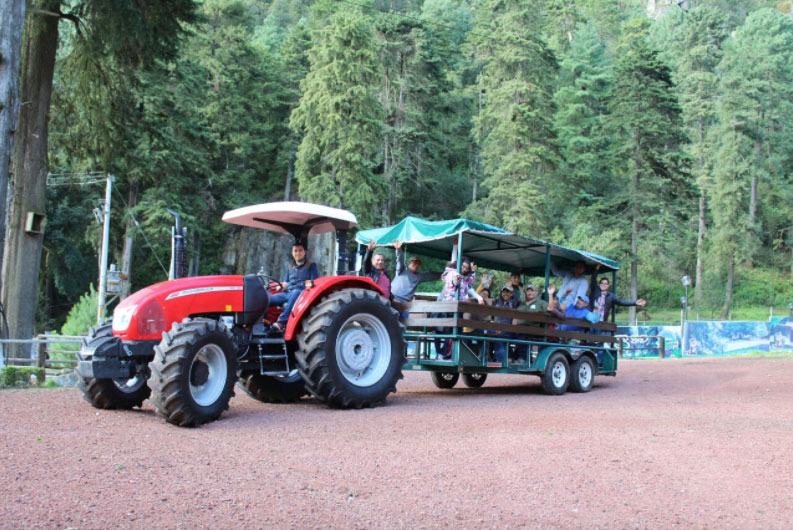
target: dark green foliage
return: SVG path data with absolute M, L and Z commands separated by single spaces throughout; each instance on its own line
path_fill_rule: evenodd
M 200 274 L 218 273 L 229 227 L 219 221 L 224 209 L 284 198 L 308 200 L 351 209 L 364 227 L 394 222 L 409 214 L 429 218 L 470 217 L 571 246 L 595 251 L 624 262 L 618 294 L 629 298 L 632 288 L 653 305 L 679 306 L 679 277 L 696 269 L 699 199 L 704 196 L 702 304 L 711 308 L 724 300 L 726 265 L 737 252 L 735 304 L 764 303 L 762 280 L 779 286 L 793 265 L 793 156 L 793 66 L 793 24 L 767 0 L 693 0 L 681 8 L 671 6 L 661 20 L 650 20 L 640 0 L 494 0 L 354 1 L 221 0 L 161 2 L 83 0 L 70 6 L 80 24 L 61 24 L 62 36 L 51 118 L 52 170 L 105 170 L 116 175 L 110 262 L 119 262 L 127 219 L 135 215 L 133 282 L 136 289 L 166 277 L 154 255 L 168 265 L 172 219 L 165 208 L 178 210 L 189 229 L 189 255 Z M 56 327 L 90 282 L 95 281 L 99 230 L 90 213 L 102 197 L 101 187 L 51 189 L 41 291 L 46 308 L 41 321 Z

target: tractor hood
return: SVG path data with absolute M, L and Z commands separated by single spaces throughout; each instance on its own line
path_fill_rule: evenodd
M 159 340 L 164 332 L 176 322 L 180 322 L 184 317 L 197 315 L 231 313 L 241 310 L 243 303 L 243 277 L 235 275 L 225 276 L 204 276 L 184 278 L 158 283 L 147 287 L 126 298 L 115 308 L 113 316 L 113 333 L 125 340 Z

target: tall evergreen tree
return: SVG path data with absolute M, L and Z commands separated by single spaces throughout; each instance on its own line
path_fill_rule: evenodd
M 481 112 L 475 119 L 475 134 L 481 150 L 487 196 L 468 207 L 468 213 L 489 222 L 524 233 L 538 234 L 547 222 L 542 213 L 543 198 L 559 160 L 552 120 L 554 112 L 553 87 L 557 72 L 556 58 L 544 42 L 538 38 L 541 20 L 536 10 L 521 1 L 485 1 L 478 11 L 471 37 L 483 63 L 480 79 L 483 100 Z
M 698 6 L 687 12 L 668 49 L 672 51 L 676 67 L 674 77 L 690 142 L 687 149 L 692 159 L 692 172 L 699 189 L 694 300 L 699 304 L 703 302 L 703 270 L 705 234 L 707 213 L 706 200 L 711 181 L 714 151 L 711 131 L 718 122 L 716 107 L 720 92 L 718 67 L 723 55 L 723 42 L 728 37 L 727 17 L 721 12 L 709 6 Z
M 35 102 L 20 112 L 14 157 L 15 173 L 11 183 L 12 189 L 2 272 L 2 300 L 9 318 L 9 333 L 15 337 L 31 337 L 33 328 L 42 240 L 40 233 L 26 231 L 28 212 L 45 212 L 48 139 L 48 118 L 58 42 L 59 21 L 64 19 L 79 25 L 84 44 L 81 48 L 97 60 L 107 56 L 123 69 L 151 66 L 160 58 L 172 57 L 185 23 L 193 19 L 195 7 L 193 0 L 178 0 L 166 3 L 148 0 L 133 3 L 104 0 L 86 0 L 66 3 L 59 0 L 35 0 L 30 6 L 35 16 L 28 17 L 21 80 L 21 100 Z
M 300 196 L 306 200 L 347 208 L 356 213 L 360 222 L 365 225 L 379 224 L 383 220 L 378 213 L 385 186 L 382 176 L 374 173 L 381 160 L 383 109 L 376 97 L 380 79 L 380 68 L 375 37 L 371 18 L 357 9 L 345 7 L 331 17 L 328 25 L 317 31 L 316 38 L 309 53 L 311 68 L 301 85 L 303 92 L 299 105 L 292 114 L 290 122 L 292 127 L 303 135 L 297 154 L 295 167 Z
M 637 299 L 640 244 L 657 246 L 660 253 L 668 246 L 663 243 L 666 238 L 676 238 L 674 216 L 677 208 L 676 199 L 684 201 L 690 190 L 685 169 L 685 156 L 681 150 L 685 140 L 682 129 L 681 112 L 675 93 L 669 69 L 660 59 L 658 52 L 650 47 L 646 39 L 649 22 L 643 18 L 629 20 L 625 25 L 618 50 L 619 54 L 613 91 L 610 103 L 609 126 L 615 136 L 614 190 L 624 196 L 630 220 L 630 296 Z M 635 309 L 631 308 L 631 321 L 635 321 Z
M 727 260 L 728 282 L 722 314 L 726 315 L 730 310 L 736 258 L 752 261 L 763 235 L 759 209 L 763 188 L 774 187 L 777 182 L 785 178 L 784 169 L 790 159 L 791 136 L 788 127 L 793 119 L 793 34 L 793 20 L 771 9 L 762 9 L 751 14 L 728 42 L 719 68 L 723 71 L 722 86 L 723 95 L 719 112 L 721 124 L 718 163 L 715 171 L 716 187 L 713 208 L 722 212 L 731 212 L 736 219 L 743 219 L 728 207 L 744 203 L 748 221 L 737 225 L 749 230 L 740 236 L 733 233 L 734 228 L 716 224 L 714 239 L 720 243 L 715 250 Z M 731 183 L 736 195 L 727 197 L 722 192 Z M 735 255 L 740 247 L 741 256 Z

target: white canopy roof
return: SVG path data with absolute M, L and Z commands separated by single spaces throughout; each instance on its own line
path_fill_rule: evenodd
M 309 203 L 290 201 L 266 203 L 244 207 L 226 212 L 223 216 L 223 221 L 233 224 L 252 227 L 290 234 L 297 237 L 304 233 L 314 234 L 334 231 L 338 229 L 346 230 L 357 226 L 357 220 L 354 214 L 346 210 Z

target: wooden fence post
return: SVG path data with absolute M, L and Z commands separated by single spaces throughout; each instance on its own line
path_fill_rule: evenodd
M 665 359 L 665 337 L 660 335 L 659 340 L 659 357 L 663 359 L 664 357 Z
M 46 372 L 47 350 L 47 343 L 44 341 L 38 343 L 37 351 L 38 355 L 37 366 L 44 369 L 42 372 L 42 379 L 38 384 L 44 384 L 46 377 Z

